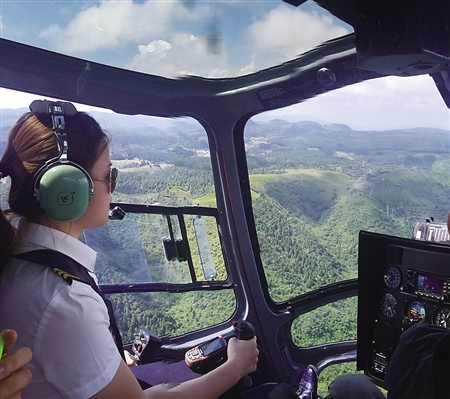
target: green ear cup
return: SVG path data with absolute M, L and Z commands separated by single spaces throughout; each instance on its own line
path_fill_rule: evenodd
M 93 194 L 92 189 L 92 183 L 86 173 L 78 167 L 73 164 L 68 164 L 60 163 L 52 166 L 44 172 L 37 183 L 35 192 L 37 201 L 48 217 L 54 220 L 64 222 L 71 221 L 76 219 L 83 215 Z

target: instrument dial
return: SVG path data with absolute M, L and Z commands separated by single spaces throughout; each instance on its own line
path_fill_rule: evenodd
M 401 275 L 399 269 L 394 265 L 391 264 L 387 266 L 387 267 L 384 274 L 384 281 L 387 287 L 391 289 L 397 289 L 399 286 L 401 282 Z
M 444 327 L 450 329 L 450 308 L 445 306 L 437 308 L 433 316 L 433 324 Z
M 396 315 L 398 308 L 398 304 L 396 299 L 392 294 L 388 293 L 387 293 L 381 298 L 380 305 L 380 309 L 382 314 L 387 317 L 390 318 L 394 317 Z

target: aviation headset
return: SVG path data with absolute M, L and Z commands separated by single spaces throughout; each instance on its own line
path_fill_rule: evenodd
M 65 116 L 73 116 L 78 112 L 72 103 L 35 100 L 31 104 L 29 108 L 42 124 L 46 125 L 45 121 L 50 116 L 52 123 L 52 128 L 57 138 L 59 153 L 57 157 L 49 160 L 36 172 L 32 180 L 32 194 L 39 206 L 49 218 L 62 222 L 72 221 L 84 214 L 94 193 L 94 188 L 92 179 L 86 170 L 76 163 L 69 161 L 67 157 L 68 141 L 65 126 Z

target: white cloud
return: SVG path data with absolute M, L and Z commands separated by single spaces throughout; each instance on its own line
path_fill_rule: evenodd
M 186 16 L 190 13 L 184 8 L 179 6 L 178 2 L 169 1 L 138 3 L 130 2 L 104 1 L 95 6 L 88 7 L 78 13 L 72 21 L 66 26 L 53 25 L 41 32 L 40 37 L 52 41 L 58 50 L 71 53 L 77 53 L 85 51 L 92 51 L 107 48 L 112 48 L 126 45 L 130 42 L 138 42 L 144 40 L 165 37 L 171 30 L 172 21 L 182 15 Z
M 244 75 L 249 74 L 253 72 L 255 72 L 256 68 L 254 59 L 252 59 L 252 61 L 246 65 L 239 69 L 239 74 L 237 75 Z
M 211 54 L 208 49 L 206 37 L 197 37 L 191 34 L 183 32 L 173 32 L 169 41 L 164 41 L 160 40 L 152 41 L 148 44 L 139 46 L 139 53 L 127 66 L 127 68 L 153 74 L 157 74 L 165 76 L 194 75 L 199 75 L 207 77 L 214 76 L 227 76 L 228 70 L 222 66 L 227 64 L 224 53 L 218 54 Z
M 142 45 L 138 46 L 140 54 L 153 53 L 163 53 L 168 51 L 172 48 L 171 44 L 163 40 L 155 40 L 151 42 L 146 46 Z
M 340 26 L 335 25 L 331 16 L 326 15 L 315 12 L 307 13 L 297 8 L 289 7 L 285 5 L 281 5 L 266 14 L 261 20 L 254 22 L 248 29 L 250 39 L 251 38 L 253 47 L 270 54 L 283 56 L 286 60 L 313 48 L 324 41 L 350 33 L 348 30 Z

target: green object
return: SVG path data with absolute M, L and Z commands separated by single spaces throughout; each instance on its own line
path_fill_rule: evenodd
M 0 359 L 2 358 L 3 354 L 4 345 L 4 341 L 2 336 L 0 333 Z
M 61 164 L 52 165 L 39 176 L 36 189 L 36 198 L 40 206 L 51 219 L 62 222 L 72 221 L 83 215 L 87 208 L 92 195 L 92 184 L 86 172 L 76 164 L 71 163 Z

